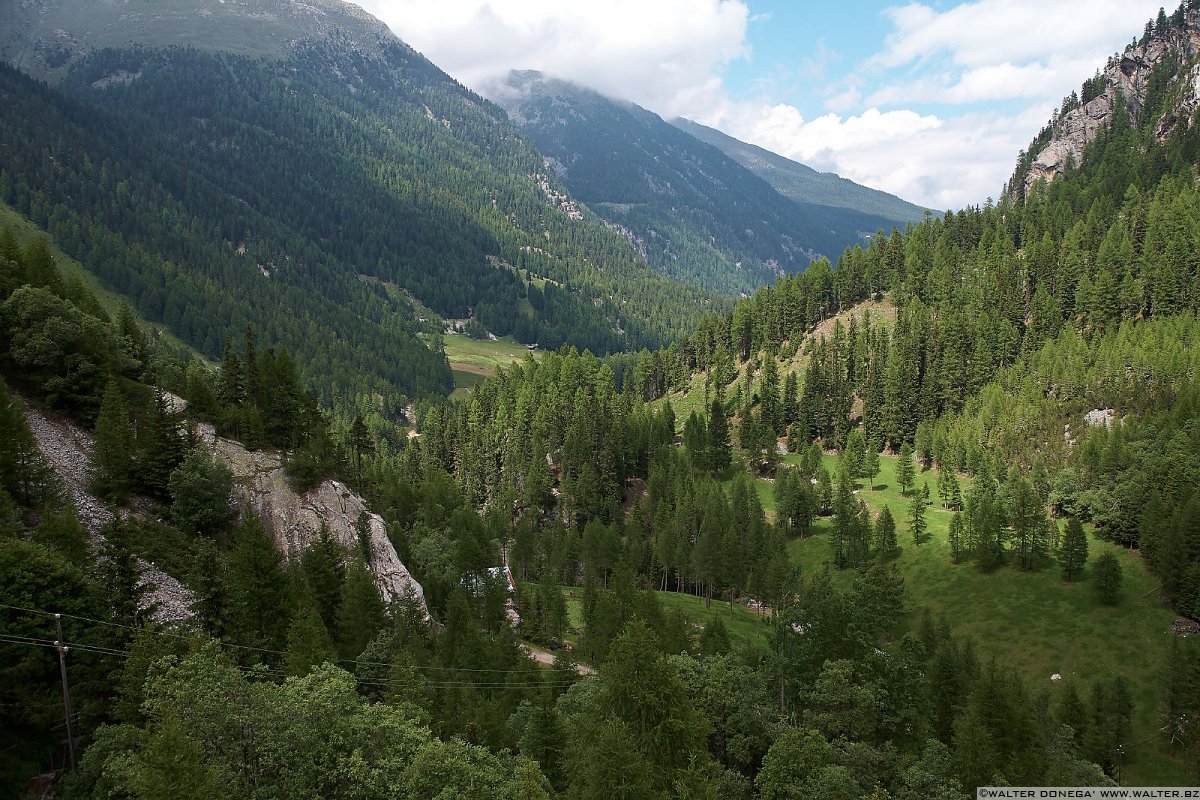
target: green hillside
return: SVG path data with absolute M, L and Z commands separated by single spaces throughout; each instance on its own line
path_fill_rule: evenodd
M 802 271 L 816 256 L 835 257 L 845 248 L 861 242 L 878 228 L 893 228 L 893 220 L 813 198 L 799 207 L 734 159 L 637 105 L 609 99 L 591 90 L 534 72 L 514 72 L 494 94 L 513 120 L 549 160 L 550 167 L 578 199 L 633 242 L 634 247 L 660 272 L 687 283 L 731 293 L 748 292 L 784 274 Z
M 83 55 L 54 87 L 33 82 L 7 66 L 0 75 L 8 106 L 0 171 L 0 198 L 50 231 L 63 249 L 151 319 L 213 359 L 220 354 L 224 339 L 251 324 L 290 347 L 310 377 L 325 386 L 396 390 L 411 396 L 450 391 L 450 369 L 412 335 L 419 330 L 409 297 L 447 318 L 472 316 L 495 334 L 554 348 L 566 342 L 601 353 L 661 344 L 683 332 L 704 309 L 723 307 L 720 298 L 673 285 L 641 263 L 627 243 L 591 219 L 571 218 L 541 188 L 540 157 L 496 108 L 469 92 L 394 37 L 378 36 L 379 24 L 366 18 L 353 35 L 291 42 L 276 59 L 256 60 L 224 51 L 220 39 L 201 50 L 107 50 Z M 286 40 L 290 16 L 255 16 L 257 30 Z M 126 4 L 89 5 L 88 15 L 121 15 Z M 245 6 L 214 7 L 211 19 L 240 18 Z M 166 30 L 175 17 L 159 15 L 156 24 Z
M 878 221 L 877 227 L 888 231 L 893 226 L 902 228 L 907 224 L 920 222 L 926 213 L 925 209 L 888 193 L 862 186 L 832 173 L 821 173 L 809 167 L 759 147 L 743 142 L 714 129 L 683 118 L 676 118 L 670 123 L 698 139 L 715 147 L 761 178 L 785 196 L 806 208 L 822 206 L 855 210 L 863 216 L 858 222 L 860 227 Z M 864 232 L 874 233 L 875 227 Z

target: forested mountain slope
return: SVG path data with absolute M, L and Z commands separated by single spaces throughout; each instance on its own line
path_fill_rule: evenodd
M 741 798 L 830 797 L 965 800 L 981 785 L 1107 786 L 1120 780 L 1183 786 L 1200 766 L 1200 637 L 1186 637 L 1200 592 L 1197 474 L 1200 205 L 1197 119 L 1156 136 L 1163 118 L 1186 107 L 1172 100 L 1134 121 L 1119 114 L 1053 182 L 1033 184 L 1027 197 L 938 216 L 767 286 L 666 348 L 599 357 L 567 348 L 505 368 L 456 403 L 429 396 L 401 416 L 370 393 L 324 413 L 302 388 L 289 354 L 246 332 L 215 370 L 170 359 L 149 345 L 131 313 L 109 316 L 89 294 L 57 276 L 42 247 L 20 248 L 0 234 L 0 370 L 37 401 L 96 429 L 98 493 L 118 506 L 144 491 L 155 519 L 115 525 L 111 541 L 152 546 L 189 566 L 204 611 L 185 629 L 143 628 L 131 600 L 128 548 L 97 559 L 79 546 L 79 527 L 30 444 L 30 431 L 0 396 L 0 572 L 5 604 L 0 786 L 19 786 L 61 740 L 53 612 L 63 611 L 81 724 L 93 738 L 61 786 L 67 798 L 189 792 L 198 797 L 407 796 Z M 346 550 L 322 539 L 286 568 L 252 513 L 231 520 L 222 478 L 172 423 L 155 385 L 180 390 L 192 412 L 253 447 L 277 448 L 298 487 L 339 473 L 377 509 L 398 555 L 422 585 L 435 630 L 409 602 L 385 608 L 366 571 L 365 535 Z M 255 116 L 279 85 L 321 88 L 321 82 L 259 83 L 244 62 L 222 57 L 248 108 L 215 141 L 151 122 L 155 81 L 174 56 L 108 54 L 69 88 L 85 97 L 117 59 L 141 58 L 142 76 L 108 98 L 170 153 L 210 148 L 193 181 L 206 187 L 256 135 L 288 139 Z M 1188 97 L 1196 64 L 1186 57 L 1160 75 L 1166 98 Z M 735 604 L 752 601 L 761 618 L 745 647 L 731 644 Z M 521 654 L 517 635 L 548 646 L 573 641 L 546 671 Z M 33 199 L 30 213 L 66 239 L 77 219 Z M 288 200 L 248 182 L 237 197 L 300 218 Z M 1200 18 L 1185 12 L 1152 24 L 1147 36 L 1165 42 Z M 54 178 L 80 137 L 58 150 L 53 139 L 34 175 Z M 1111 639 L 1130 624 L 1146 651 L 1118 658 Z M 679 416 L 664 394 L 690 384 L 703 401 Z M 699 630 L 668 605 L 683 592 L 705 613 Z M 92 105 L 42 94 L 61 118 L 94 113 Z M 313 237 L 318 255 L 357 244 Z M 495 567 L 507 563 L 519 577 L 513 597 Z M 527 626 L 513 632 L 504 612 L 511 599 Z M 1088 653 L 1089 669 L 1060 659 L 1064 652 Z M 579 677 L 574 657 L 596 665 L 594 676 Z M 188 220 L 166 208 L 164 230 Z M 333 125 L 336 113 L 291 124 Z
M 626 236 L 649 262 L 666 275 L 698 285 L 728 291 L 748 291 L 781 275 L 803 270 L 814 256 L 834 256 L 882 226 L 890 231 L 893 222 L 882 217 L 817 206 L 818 201 L 797 206 L 737 161 L 635 104 L 609 99 L 592 90 L 531 71 L 511 73 L 506 84 L 492 92 L 516 124 L 546 156 L 549 169 L 613 228 Z
M 157 0 L 149 3 L 136 0 L 33 0 L 0 6 L 0 57 L 28 73 L 43 78 L 61 77 L 71 65 L 95 49 L 127 47 L 134 44 L 156 47 L 184 46 L 256 57 L 281 57 L 299 41 L 329 41 L 340 39 L 363 49 L 394 37 L 385 25 L 356 5 L 334 0 Z
M 823 173 L 760 147 L 736 139 L 720 131 L 683 118 L 675 118 L 670 123 L 700 140 L 714 146 L 764 180 L 785 196 L 801 205 L 810 217 L 819 218 L 821 214 L 834 218 L 833 209 L 843 209 L 841 220 L 853 221 L 856 228 L 873 233 L 872 223 L 885 231 L 921 221 L 926 210 L 891 194 L 857 184 L 833 173 Z
M 554 348 L 566 341 L 601 352 L 658 344 L 683 332 L 700 310 L 719 301 L 653 274 L 622 238 L 580 213 L 499 109 L 471 94 L 393 36 L 366 43 L 335 28 L 324 40 L 295 42 L 275 58 L 261 59 L 192 49 L 103 51 L 83 56 L 53 88 L 30 80 L 7 66 L 0 77 L 7 109 L 0 177 L 2 198 L 52 233 L 63 248 L 132 300 L 147 318 L 162 322 L 210 357 L 219 354 L 223 339 L 251 322 L 293 351 L 307 375 L 347 388 L 391 386 L 410 396 L 449 390 L 449 373 L 443 358 L 414 338 L 420 326 L 403 296 L 380 284 L 392 282 L 444 318 L 473 316 L 492 331 Z

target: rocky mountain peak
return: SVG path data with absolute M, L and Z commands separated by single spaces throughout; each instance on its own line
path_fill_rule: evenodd
M 1023 175 L 1018 171 L 1010 185 L 1012 191 L 1022 187 L 1026 192 L 1040 180 L 1051 181 L 1071 164 L 1082 160 L 1086 146 L 1111 124 L 1121 105 L 1134 127 L 1143 125 L 1157 70 L 1175 65 L 1175 73 L 1169 80 L 1180 88 L 1170 93 L 1171 100 L 1161 111 L 1155 124 L 1154 135 L 1161 143 L 1180 125 L 1188 125 L 1200 104 L 1200 12 L 1189 10 L 1162 29 L 1148 29 L 1144 37 L 1110 59 L 1104 70 L 1085 84 L 1082 97 L 1073 93 L 1030 149 L 1031 158 Z

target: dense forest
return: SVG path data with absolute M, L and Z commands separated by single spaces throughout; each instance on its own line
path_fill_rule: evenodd
M 467 92 L 406 46 L 393 41 L 373 53 L 314 44 L 279 62 L 185 50 L 104 51 L 90 56 L 53 90 L 4 65 L 0 74 L 9 109 L 0 174 L 0 198 L 49 231 L 66 252 L 93 267 L 106 285 L 128 297 L 141 315 L 165 325 L 210 358 L 219 357 L 223 340 L 251 323 L 288 348 L 328 401 L 330 389 L 390 390 L 414 397 L 450 391 L 450 375 L 443 359 L 414 337 L 423 327 L 413 299 L 445 318 L 473 317 L 492 332 L 555 348 L 568 340 L 598 353 L 662 344 L 684 333 L 701 309 L 721 307 L 718 298 L 678 287 L 651 272 L 622 238 L 589 219 L 573 219 L 553 205 L 540 158 L 494 106 Z
M 0 173 L 2 194 L 135 303 L 114 309 L 56 268 L 47 240 L 0 233 L 0 787 L 13 794 L 50 762 L 63 739 L 58 642 L 64 640 L 80 752 L 59 786 L 64 797 L 214 797 L 809 798 L 966 798 L 980 785 L 1109 785 L 1121 779 L 1137 718 L 1149 715 L 1179 777 L 1199 762 L 1200 637 L 1173 637 L 1154 696 L 1136 693 L 1121 669 L 1053 694 L 954 629 L 952 616 L 914 607 L 897 561 L 901 537 L 923 547 L 933 507 L 949 515 L 949 569 L 971 569 L 993 581 L 1057 566 L 1064 587 L 1087 580 L 1097 611 L 1122 602 L 1120 567 L 1110 553 L 1089 559 L 1089 534 L 1138 548 L 1180 617 L 1200 615 L 1198 273 L 1197 125 L 1155 138 L 1179 67 L 1164 61 L 1139 126 L 1120 116 L 1067 173 L 1021 198 L 935 217 L 779 281 L 667 344 L 703 298 L 647 276 L 570 257 L 621 240 L 552 212 L 528 185 L 505 185 L 547 235 L 491 218 L 489 192 L 430 155 L 447 203 L 464 211 L 406 232 L 376 230 L 336 183 L 369 165 L 388 195 L 420 203 L 442 190 L 392 174 L 373 147 L 429 121 L 409 103 L 389 125 L 340 127 L 367 94 L 400 90 L 371 63 L 328 62 L 319 48 L 302 54 L 327 68 L 302 70 L 195 53 L 105 52 L 84 65 L 61 95 L 5 69 L 0 78 L 20 113 L 0 129 L 23 174 Z M 297 490 L 334 475 L 365 496 L 423 590 L 432 625 L 412 595 L 385 606 L 361 543 L 344 548 L 327 536 L 286 560 L 253 513 L 230 506 L 231 472 L 197 445 L 200 422 L 252 449 L 278 450 Z M 503 370 L 454 403 L 443 398 L 446 364 L 414 337 L 413 311 L 363 274 L 407 289 L 438 313 L 486 312 L 486 298 L 527 301 L 543 331 L 576 319 L 569 345 Z M 40 453 L 27 404 L 94 432 L 88 491 L 116 513 L 92 536 L 77 498 Z M 265 155 L 260 167 L 289 191 L 239 178 L 260 137 L 293 156 L 279 130 L 339 130 L 346 155 L 321 160 L 328 185 Z M 459 90 L 425 96 L 437 136 L 415 135 L 414 159 L 458 132 L 494 160 L 523 155 L 468 121 L 491 112 Z M 142 560 L 181 580 L 195 596 L 190 619 L 165 625 L 139 599 Z M 904 520 L 866 505 L 885 453 L 909 513 Z M 421 238 L 434 230 L 458 243 L 422 295 Z M 638 353 L 611 353 L 606 299 L 639 310 L 621 320 Z M 803 569 L 792 556 L 819 525 L 829 533 L 823 566 Z M 170 324 L 212 362 L 149 334 L 135 311 Z M 734 640 L 735 607 L 755 601 L 752 639 Z M 709 613 L 698 628 L 671 601 L 688 594 Z M 423 396 L 410 414 L 380 385 Z M 360 88 L 333 101 L 321 88 L 346 79 Z M 1186 17 L 1163 17 L 1147 34 L 1164 37 Z M 292 274 L 328 275 L 324 297 Z M 478 287 L 475 254 L 499 258 Z M 186 314 L 216 315 L 221 324 L 187 329 Z M 542 667 L 523 648 L 560 647 Z M 392 69 L 427 69 L 400 49 Z M 92 88 L 121 69 L 142 77 Z M 867 300 L 896 314 L 851 313 Z M 633 327 L 670 307 L 660 327 Z M 197 107 L 163 115 L 184 96 Z M 514 571 L 514 597 L 497 568 Z
M 795 203 L 735 160 L 643 108 L 610 99 L 588 89 L 533 72 L 513 72 L 499 97 L 517 125 L 549 160 L 573 195 L 606 220 L 607 224 L 629 236 L 651 265 L 676 280 L 732 294 L 751 291 L 783 274 L 802 271 L 815 255 L 836 253 L 880 227 L 892 228 L 894 223 L 884 217 L 841 208 Z

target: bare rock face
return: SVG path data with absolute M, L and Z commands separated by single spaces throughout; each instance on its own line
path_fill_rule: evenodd
M 1117 104 L 1122 101 L 1133 125 L 1141 124 L 1152 70 L 1168 55 L 1177 54 L 1182 64 L 1192 62 L 1200 53 L 1200 13 L 1189 11 L 1184 29 L 1171 29 L 1163 38 L 1156 36 L 1145 44 L 1129 48 L 1119 59 L 1112 61 L 1103 74 L 1105 88 L 1101 94 L 1080 107 L 1061 115 L 1052 123 L 1053 135 L 1049 143 L 1039 152 L 1024 179 L 1026 192 L 1039 180 L 1051 181 L 1071 163 L 1080 164 L 1086 145 L 1111 123 Z M 1200 104 L 1200 68 L 1194 68 L 1182 77 L 1188 83 L 1178 105 L 1165 115 L 1155 130 L 1156 139 L 1163 141 L 1181 124 L 1186 125 Z
M 101 529 L 112 520 L 112 510 L 90 493 L 92 438 L 90 434 L 65 420 L 48 418 L 28 403 L 24 403 L 25 417 L 46 463 L 61 478 L 66 494 L 75 507 L 81 521 L 89 533 L 93 551 L 99 551 L 105 542 Z M 195 597 L 187 587 L 149 562 L 139 558 L 138 565 L 140 594 L 136 602 L 140 611 L 150 611 L 152 618 L 163 623 L 187 620 L 193 616 L 192 607 Z
M 359 527 L 361 519 L 369 565 L 384 601 L 390 603 L 411 594 L 428 617 L 422 588 L 400 560 L 389 538 L 382 518 L 370 511 L 364 499 L 337 480 L 327 480 L 301 495 L 291 489 L 278 454 L 248 450 L 239 443 L 216 436 L 212 425 L 200 424 L 196 431 L 212 454 L 223 461 L 233 474 L 235 495 L 239 502 L 254 510 L 276 542 L 277 547 L 289 561 L 297 558 L 319 537 L 323 523 L 333 539 L 347 549 L 358 549 L 360 541 Z

